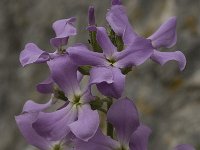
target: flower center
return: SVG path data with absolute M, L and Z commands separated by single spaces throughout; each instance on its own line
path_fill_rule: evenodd
M 76 106 L 82 104 L 80 103 L 81 97 L 80 95 L 75 95 L 73 100 L 73 104 L 76 105 Z
M 113 66 L 113 64 L 117 61 L 113 58 L 111 58 L 107 59 L 109 58 L 105 59 L 108 61 L 111 66 Z
M 63 150 L 60 144 L 56 144 L 53 148 L 53 150 Z

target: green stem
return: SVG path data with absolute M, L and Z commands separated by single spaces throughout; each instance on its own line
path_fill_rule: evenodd
M 112 123 L 111 125 L 108 121 L 107 124 L 107 135 L 111 137 L 112 139 L 113 137 L 113 128 Z M 112 99 L 109 101 L 107 101 L 107 109 L 108 111 L 111 106 L 112 104 Z

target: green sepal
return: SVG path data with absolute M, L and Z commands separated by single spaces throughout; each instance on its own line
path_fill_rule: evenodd
M 84 75 L 90 75 L 90 69 L 93 67 L 89 66 L 80 66 L 82 67 L 78 67 L 79 72 L 80 72 Z

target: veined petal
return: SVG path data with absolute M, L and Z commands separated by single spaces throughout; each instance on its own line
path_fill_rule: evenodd
M 50 56 L 49 53 L 46 52 L 37 47 L 38 46 L 33 43 L 29 43 L 27 44 L 26 44 L 25 48 L 20 54 L 20 62 L 22 66 L 26 66 L 26 65 L 34 63 L 42 63 L 47 61 L 50 60 Z
M 186 144 L 180 144 L 182 145 L 178 145 L 174 150 L 195 150 L 195 149 L 192 145 Z
M 132 44 L 127 47 L 124 51 L 115 53 L 114 57 L 115 57 L 117 62 L 113 65 L 120 68 L 121 68 L 133 66 L 137 66 L 143 63 L 148 59 L 149 59 L 153 52 L 153 48 L 150 42 L 150 40 L 148 40 L 141 38 L 137 38 Z
M 105 28 L 103 27 L 97 27 L 97 34 L 96 36 L 98 44 L 100 45 L 103 51 L 103 52 L 107 58 L 110 58 L 114 52 L 117 52 L 117 48 L 113 45 L 109 37 L 108 36 L 108 35 Z
M 49 77 L 37 85 L 36 88 L 38 92 L 46 94 L 53 93 L 53 85 L 54 83 L 50 75 Z
M 49 140 L 56 141 L 61 139 L 65 137 L 70 131 L 68 125 L 76 120 L 77 116 L 77 110 L 72 108 L 72 105 L 69 103 L 67 106 L 54 112 L 47 113 L 43 112 L 40 112 L 37 119 L 33 124 L 33 127 L 38 134 L 43 137 Z
M 52 143 L 44 138 L 38 135 L 35 131 L 32 126 L 32 123 L 36 120 L 37 116 L 38 113 L 26 113 L 15 117 L 16 122 L 23 136 L 24 136 L 28 143 L 40 149 L 41 150 L 49 150 Z
M 81 140 L 76 140 L 75 145 L 77 150 L 111 150 L 119 148 L 120 146 L 118 142 L 110 138 L 110 137 L 103 134 L 99 128 L 96 133 L 89 141 L 85 142 Z
M 148 127 L 144 125 L 140 125 L 137 129 L 131 136 L 130 143 L 129 142 L 130 150 L 147 150 L 148 144 L 149 135 L 151 134 L 151 129 Z
M 87 141 L 92 138 L 95 134 L 99 126 L 99 115 L 97 111 L 96 110 L 94 111 L 92 110 L 89 104 L 87 104 L 80 106 L 78 109 L 78 120 L 74 122 L 69 125 L 70 129 L 74 134 L 76 137 L 84 141 Z
M 53 23 L 53 28 L 56 34 L 56 37 L 51 39 L 50 41 L 53 46 L 55 47 L 59 47 L 67 44 L 68 40 L 69 37 L 72 36 L 76 35 L 77 33 L 76 34 L 76 29 L 73 24 L 76 20 L 76 18 L 72 17 L 73 18 L 59 20 Z
M 123 145 L 128 145 L 132 134 L 137 129 L 139 125 L 139 121 L 138 114 L 136 107 L 132 101 L 126 98 L 125 99 L 121 99 L 116 101 L 110 108 L 108 111 L 107 115 L 108 121 L 109 122 L 115 127 L 118 139 L 119 142 Z
M 89 50 L 86 46 L 79 44 L 81 45 L 78 45 L 71 47 L 68 48 L 68 52 L 71 59 L 78 65 L 84 65 L 99 66 L 103 66 L 107 65 L 106 59 L 105 58 L 103 54 L 101 53 L 93 52 Z
M 160 64 L 161 65 L 163 65 L 169 61 L 173 60 L 177 61 L 179 65 L 179 69 L 182 71 L 185 68 L 186 64 L 186 59 L 184 55 L 181 51 L 169 52 L 160 52 L 156 50 L 154 50 L 153 55 L 152 53 L 151 59 Z
M 176 43 L 177 38 L 176 27 L 176 17 L 171 17 L 171 18 L 167 20 L 164 24 L 162 24 L 156 32 L 147 39 L 152 39 L 152 43 L 155 48 L 165 47 L 169 48 L 175 45 Z
M 122 37 L 123 37 L 124 44 L 127 45 L 131 44 L 138 36 L 137 35 L 133 30 L 131 24 L 129 22 L 125 9 L 122 5 L 113 5 L 109 11 L 108 12 L 106 16 L 106 18 L 109 24 L 116 34 Z M 113 3 L 118 3 L 118 1 L 116 0 L 117 1 L 113 1 Z
M 124 89 L 125 81 L 125 75 L 122 74 L 120 69 L 113 67 L 95 67 L 91 69 L 90 74 L 90 85 L 96 84 L 98 89 L 103 95 L 116 98 L 122 97 L 121 96 Z
M 63 91 L 67 94 L 67 96 L 75 95 L 80 92 L 79 81 L 78 83 L 77 76 L 77 67 L 72 61 L 67 54 L 58 57 L 48 62 L 49 67 L 51 71 L 51 76 L 53 80 L 62 90 Z

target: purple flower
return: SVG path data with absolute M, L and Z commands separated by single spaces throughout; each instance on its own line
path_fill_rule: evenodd
M 96 27 L 96 38 L 98 43 L 101 47 L 104 53 L 93 52 L 89 50 L 86 46 L 80 45 L 68 48 L 69 55 L 72 60 L 78 65 L 89 65 L 93 66 L 90 73 L 90 85 L 96 84 L 99 91 L 104 95 L 112 97 L 117 98 L 121 97 L 122 91 L 123 93 L 125 79 L 125 75 L 122 74 L 120 69 L 126 67 L 137 66 L 141 64 L 153 54 L 153 48 L 150 42 L 150 40 L 146 40 L 138 37 L 131 45 L 126 47 L 122 52 L 118 52 L 116 47 L 112 43 L 109 38 L 104 27 Z
M 108 112 L 107 116 L 108 122 L 109 122 L 114 126 L 116 133 L 117 137 L 117 141 L 113 140 L 99 132 L 97 132 L 95 136 L 90 140 L 86 143 L 79 140 L 76 145 L 78 150 L 95 150 L 107 150 L 111 150 L 115 149 L 124 150 L 128 149 L 133 150 L 147 150 L 148 140 L 149 134 L 150 136 L 151 131 L 148 127 L 139 123 L 138 113 L 136 108 L 133 102 L 130 100 L 126 98 L 126 99 L 117 100 L 111 107 Z
M 70 136 L 61 138 L 63 139 L 53 140 L 50 137 L 49 139 L 42 136 L 35 130 L 33 126 L 36 121 L 38 120 L 39 116 L 39 114 L 44 113 L 41 111 L 43 111 L 52 105 L 52 100 L 51 100 L 45 104 L 38 104 L 33 102 L 33 101 L 30 100 L 26 102 L 23 108 L 22 114 L 19 114 L 21 115 L 15 117 L 16 122 L 21 132 L 29 144 L 30 144 L 40 149 L 41 150 L 49 150 L 59 148 L 66 148 L 70 150 L 72 150 L 73 146 L 73 142 L 71 139 L 72 137 Z
M 39 113 L 37 121 L 33 125 L 34 129 L 44 137 L 49 139 L 56 140 L 60 139 L 66 136 L 71 132 L 77 137 L 85 141 L 89 140 L 93 136 L 97 130 L 99 125 L 99 116 L 97 111 L 92 111 L 89 102 L 94 99 L 90 92 L 89 88 L 83 89 L 80 88 L 78 79 L 77 78 L 77 67 L 70 59 L 68 55 L 63 55 L 47 62 L 51 72 L 52 79 L 59 87 L 65 94 L 69 101 L 67 105 L 60 109 L 54 112 L 48 113 Z
M 154 50 L 150 58 L 156 62 L 162 65 L 171 60 L 176 60 L 179 64 L 179 69 L 182 70 L 185 68 L 186 63 L 186 59 L 183 53 L 179 51 L 171 52 L 161 52 L 157 50 L 162 47 L 169 48 L 173 46 L 176 42 L 177 35 L 176 34 L 176 19 L 177 18 L 173 17 L 168 20 L 162 25 L 160 27 L 154 34 L 147 38 L 147 40 L 151 40 L 151 43 L 154 48 Z M 138 36 L 134 31 L 131 26 L 129 22 L 128 18 L 126 14 L 125 9 L 122 5 L 118 4 L 114 4 L 111 8 L 107 14 L 106 18 L 109 24 L 115 32 L 117 35 L 122 36 L 124 44 L 127 46 L 132 44 L 136 39 L 137 41 Z
M 62 53 L 62 49 L 64 51 L 62 48 L 63 45 L 67 44 L 67 41 L 70 36 L 76 35 L 76 29 L 73 25 L 73 23 L 75 20 L 75 18 L 71 18 L 67 19 L 59 20 L 53 23 L 53 28 L 56 34 L 56 37 L 52 39 L 51 40 L 52 45 L 60 49 L 58 49 L 58 50 L 53 53 L 49 53 L 42 50 L 36 45 L 34 43 L 30 43 L 26 44 L 25 48 L 20 54 L 20 61 L 23 67 L 24 66 L 34 63 L 43 63 L 49 61 L 49 60 L 54 58 L 58 54 Z

